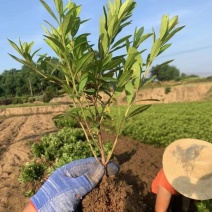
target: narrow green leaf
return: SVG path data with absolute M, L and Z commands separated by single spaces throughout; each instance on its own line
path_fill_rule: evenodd
M 21 58 L 18 58 L 15 56 L 11 54 L 9 54 L 12 58 L 21 63 L 28 66 L 30 64 L 24 60 L 20 59 Z
M 60 15 L 61 18 L 63 11 L 63 1 L 61 0 L 54 0 L 55 5 L 59 15 Z
M 152 36 L 152 33 L 150 33 L 143 35 L 137 42 L 135 45 L 132 46 L 138 48 L 143 41 L 144 41 L 151 36 Z
M 143 112 L 148 109 L 151 105 L 142 105 L 144 106 L 140 106 L 134 110 L 130 113 L 129 114 L 126 118 L 125 116 L 125 120 L 126 120 L 133 117 L 134 116 L 139 114 Z
M 127 98 L 128 105 L 129 104 L 133 103 L 132 102 L 132 101 L 134 94 L 133 90 L 134 91 L 133 85 L 131 81 L 128 81 L 125 86 L 125 91 Z
M 142 102 L 145 101 L 159 101 L 157 102 L 161 101 L 157 99 L 142 99 L 142 100 L 138 100 L 133 103 L 141 102 L 142 101 Z
M 102 67 L 103 70 L 111 70 L 115 68 L 120 65 L 123 61 L 123 59 L 121 58 L 119 59 L 114 59 L 109 62 Z
M 158 54 L 158 55 L 165 51 L 167 49 L 172 45 L 170 44 L 164 44 L 166 45 L 162 46 Z
M 56 21 L 59 25 L 59 20 L 58 22 L 57 18 L 54 13 L 49 6 L 44 0 L 40 0 L 40 1 L 46 9 L 50 14 Z
M 156 34 L 154 28 L 152 28 L 152 34 L 153 44 L 155 42 L 156 38 Z
M 113 96 L 113 100 L 115 100 L 116 102 L 116 100 L 122 93 L 124 89 L 123 87 L 115 87 L 114 91 L 115 89 L 115 92 Z
M 108 27 L 108 30 L 107 30 L 109 38 L 112 38 L 116 29 L 115 25 L 117 24 L 118 20 L 117 21 L 117 16 L 115 15 L 111 17 L 111 20 L 109 20 L 109 24 L 110 23 Z
M 120 77 L 121 78 L 118 78 L 117 88 L 118 87 L 122 87 L 123 86 L 131 79 L 133 72 L 132 70 L 128 70 L 124 72 L 123 73 Z
M 163 41 L 163 44 L 167 42 L 169 40 L 179 31 L 185 27 L 186 26 L 181 26 L 183 27 L 179 27 L 174 30 L 165 37 Z
M 132 78 L 133 76 L 134 81 L 134 85 L 136 89 L 139 89 L 140 86 L 141 74 L 143 63 L 142 58 L 140 54 L 139 53 L 136 57 L 136 61 L 133 65 L 132 67 L 133 73 Z
M 90 64 L 94 57 L 94 56 L 93 52 L 89 52 L 85 54 L 77 61 L 76 70 L 76 72 L 74 73 L 79 73 L 77 72 L 82 71 L 86 69 L 89 64 Z
M 162 18 L 160 29 L 160 39 L 162 40 L 166 34 L 167 33 L 168 25 L 168 20 L 169 20 L 167 15 L 163 15 Z
M 156 58 L 154 57 L 158 57 L 156 56 L 158 55 L 160 51 L 161 43 L 160 39 L 157 39 L 154 43 L 151 50 L 150 57 L 150 61 L 152 61 Z
M 131 36 L 132 35 L 127 35 L 129 36 L 126 36 L 119 40 L 113 45 L 111 49 L 113 49 L 118 46 L 124 42 L 126 42 L 126 40 L 128 40 Z
M 18 53 L 22 55 L 22 52 L 16 44 L 12 41 L 8 39 L 8 40 L 11 45 Z
M 59 39 L 54 38 L 49 36 L 44 35 L 44 37 L 45 37 L 53 42 L 55 46 L 56 45 L 59 49 L 60 51 L 64 53 L 65 51 L 65 49 L 63 45 L 59 40 Z
M 37 49 L 32 55 L 32 59 L 34 57 L 37 52 L 41 50 L 41 48 Z
M 137 27 L 136 27 L 134 32 L 133 43 L 137 42 L 140 38 L 142 35 L 144 31 L 144 27 L 142 27 L 138 30 L 137 31 Z
M 169 22 L 168 26 L 168 30 L 171 31 L 178 23 L 178 16 L 174 16 Z
M 56 45 L 55 45 L 53 41 L 52 43 L 52 41 L 48 39 L 44 39 L 44 40 L 52 49 L 57 55 L 60 55 L 58 51 L 58 49 Z
M 91 88 L 92 89 L 88 89 L 84 91 L 90 95 L 94 94 L 95 93 L 95 89 Z
M 157 76 L 155 75 L 153 76 L 149 79 L 147 81 L 143 81 L 145 80 L 144 76 L 141 81 L 142 81 L 141 87 L 142 86 L 143 87 L 148 84 L 152 82 L 156 79 Z
M 125 70 L 126 69 L 130 69 L 136 60 L 136 57 L 139 53 L 137 49 L 133 47 L 129 47 L 128 52 L 128 56 L 124 65 Z
M 79 92 L 81 92 L 84 88 L 87 82 L 88 78 L 88 73 L 84 73 L 81 78 L 80 80 L 79 87 Z
M 107 83 L 112 83 L 117 82 L 117 79 L 115 79 L 111 77 L 102 77 L 99 79 Z

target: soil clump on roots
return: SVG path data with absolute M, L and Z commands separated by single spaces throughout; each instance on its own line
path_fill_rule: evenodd
M 85 212 L 100 212 L 98 211 L 105 212 L 113 212 L 117 211 L 130 212 L 142 212 L 145 206 L 141 200 L 141 196 L 140 198 L 133 190 L 131 185 L 126 184 L 126 182 L 120 180 L 114 177 L 110 177 L 104 176 L 100 184 L 94 189 L 83 199 L 82 204 L 82 211 Z

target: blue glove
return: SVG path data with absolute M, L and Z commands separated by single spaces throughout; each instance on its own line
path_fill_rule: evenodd
M 35 195 L 31 197 L 31 201 L 36 208 L 38 212 L 72 212 L 76 210 L 83 196 L 90 192 L 101 180 L 105 172 L 105 167 L 99 162 L 94 158 L 87 158 L 74 161 L 63 166 L 59 168 L 55 171 L 53 173 L 38 191 Z M 109 162 L 106 168 L 108 175 L 112 175 L 116 174 L 119 170 L 118 166 L 112 162 Z

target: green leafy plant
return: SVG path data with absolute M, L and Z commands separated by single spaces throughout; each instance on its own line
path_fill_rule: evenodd
M 31 151 L 32 151 L 32 155 L 36 158 L 44 159 L 45 162 L 53 166 L 53 171 L 55 167 L 59 167 L 65 164 L 78 159 L 83 158 L 91 157 L 92 153 L 89 147 L 89 145 L 86 141 L 86 138 L 81 128 L 76 128 L 64 127 L 64 128 L 53 134 L 43 136 L 41 140 L 41 142 L 32 144 Z M 104 152 L 109 153 L 112 143 L 109 141 L 103 143 Z M 100 153 L 99 149 L 94 146 L 93 148 L 95 152 L 95 153 L 99 158 L 100 154 Z
M 178 15 L 171 18 L 165 14 L 162 18 L 158 37 L 153 29 L 151 33 L 144 34 L 144 28 L 135 28 L 133 35 L 121 36 L 121 31 L 131 24 L 131 15 L 137 3 L 133 0 L 127 0 L 123 2 L 120 0 L 108 1 L 107 5 L 103 7 L 103 14 L 100 18 L 99 29 L 99 34 L 97 51 L 93 49 L 93 45 L 88 41 L 89 33 L 79 34 L 78 29 L 88 20 L 81 20 L 80 15 L 81 7 L 70 1 L 64 6 L 62 0 L 54 0 L 57 15 L 44 0 L 39 0 L 43 5 L 54 20 L 57 26 L 46 21 L 47 26 L 43 26 L 45 33 L 44 37 L 46 42 L 52 50 L 56 53 L 59 61 L 51 60 L 51 57 L 46 54 L 40 56 L 36 62 L 33 60 L 39 49 L 31 53 L 33 42 L 29 43 L 19 41 L 19 46 L 9 39 L 9 42 L 13 47 L 24 59 L 11 55 L 14 59 L 27 66 L 48 80 L 57 84 L 61 87 L 62 91 L 68 94 L 73 99 L 73 107 L 65 114 L 60 115 L 75 119 L 81 126 L 84 132 L 89 145 L 94 156 L 98 159 L 94 147 L 98 148 L 101 154 L 101 160 L 104 165 L 108 163 L 118 142 L 118 138 L 122 131 L 125 123 L 128 119 L 141 113 L 150 107 L 150 105 L 143 105 L 133 110 L 131 107 L 135 102 L 138 91 L 149 82 L 155 78 L 153 77 L 146 83 L 146 78 L 150 67 L 155 58 L 172 45 L 167 42 L 184 26 L 178 27 Z M 116 136 L 111 150 L 107 156 L 103 147 L 102 126 L 105 120 L 111 120 L 110 107 L 124 91 L 127 99 L 127 107 L 125 113 L 116 120 Z M 146 59 L 144 60 L 141 55 L 145 50 L 140 48 L 142 43 L 151 37 L 152 41 L 152 46 Z M 47 72 L 47 67 L 52 67 L 52 73 Z M 57 77 L 53 74 L 56 70 L 60 73 Z M 161 65 L 168 64 L 172 60 L 162 63 Z M 116 55 L 121 50 L 122 54 Z M 107 98 L 102 98 L 104 93 Z
M 46 165 L 43 163 L 35 161 L 31 162 L 26 163 L 26 165 L 21 168 L 21 174 L 19 178 L 19 181 L 22 182 L 30 182 L 34 183 L 34 182 L 42 180 L 42 178 L 46 169 L 47 169 Z
M 67 117 L 64 117 L 60 118 L 54 118 L 54 123 L 57 128 L 70 127 L 72 128 L 77 127 L 77 122 L 73 119 Z
M 212 200 L 206 200 L 202 201 L 198 201 L 197 200 L 196 205 L 198 212 L 211 212 L 212 210 Z

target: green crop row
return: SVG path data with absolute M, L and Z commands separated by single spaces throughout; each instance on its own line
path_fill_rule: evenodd
M 183 138 L 192 138 L 201 139 L 212 143 L 212 102 L 194 102 L 192 103 L 183 103 L 161 104 L 155 104 L 141 114 L 132 118 L 127 121 L 123 130 L 123 135 L 128 135 L 143 143 L 152 144 L 156 146 L 166 146 L 175 140 Z M 124 106 L 118 112 L 116 107 L 112 108 L 111 112 L 114 119 L 118 118 L 118 113 L 124 113 Z M 112 121 L 106 126 L 114 128 L 116 127 L 112 125 Z

